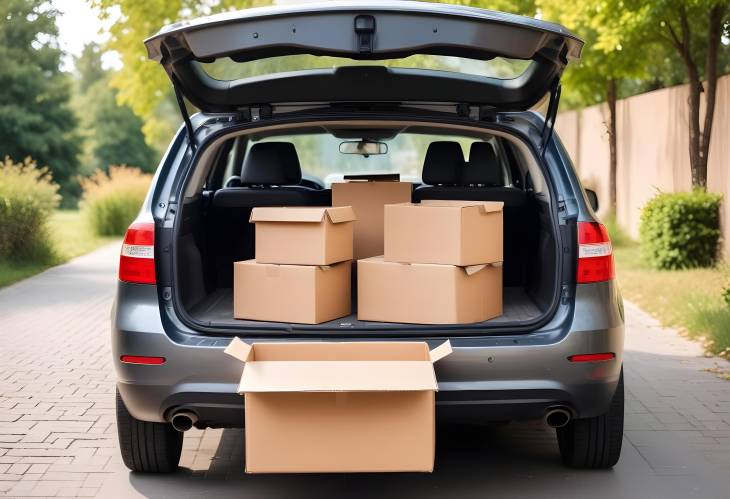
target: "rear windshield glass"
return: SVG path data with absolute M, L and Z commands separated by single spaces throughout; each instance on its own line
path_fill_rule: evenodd
M 362 61 L 345 58 L 301 54 L 267 58 L 243 63 L 237 63 L 228 58 L 222 58 L 210 63 L 202 64 L 203 69 L 212 77 L 219 80 L 231 80 L 289 71 L 312 69 L 321 69 L 361 65 L 371 66 L 376 65 L 401 68 L 420 69 L 454 72 L 501 79 L 511 79 L 523 74 L 532 61 L 497 57 L 487 61 L 449 56 L 427 55 L 415 55 L 405 58 L 374 61 Z
M 345 154 L 341 152 L 343 143 L 352 142 L 352 139 L 341 139 L 327 133 L 269 137 L 255 142 L 249 142 L 248 149 L 258 142 L 292 142 L 297 151 L 303 175 L 317 178 L 327 186 L 334 182 L 342 180 L 344 175 L 356 174 L 391 173 L 399 173 L 403 181 L 420 182 L 426 152 L 430 143 L 437 141 L 452 141 L 460 143 L 464 157 L 467 161 L 471 144 L 480 140 L 469 137 L 412 133 L 401 133 L 394 137 L 377 141 L 387 146 L 387 152 L 365 156 L 361 154 Z M 489 140 L 496 146 L 495 138 Z

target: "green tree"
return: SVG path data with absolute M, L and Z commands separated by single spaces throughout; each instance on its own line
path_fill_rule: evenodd
M 70 93 L 70 84 L 68 76 L 59 70 L 61 52 L 57 46 L 57 28 L 55 22 L 58 12 L 48 6 L 45 0 L 3 0 L 0 4 L 0 90 L 0 158 L 8 156 L 19 162 L 30 155 L 40 166 L 47 165 L 60 185 L 65 205 L 72 203 L 72 198 L 79 193 L 75 177 L 79 165 L 80 139 L 76 132 L 76 119 L 69 105 Z
M 94 5 L 100 8 L 103 16 L 114 15 L 118 10 L 122 15 L 110 29 L 111 37 L 107 47 L 120 53 L 123 68 L 112 76 L 111 85 L 119 91 L 119 102 L 130 106 L 135 113 L 144 120 L 143 130 L 148 143 L 159 148 L 164 148 L 181 121 L 174 102 L 170 81 L 160 65 L 148 60 L 143 40 L 157 32 L 164 25 L 180 20 L 188 19 L 236 8 L 243 8 L 270 4 L 271 0 L 222 0 L 215 2 L 202 2 L 198 0 L 88 0 Z
M 158 153 L 147 144 L 142 132 L 143 122 L 128 106 L 117 104 L 117 90 L 110 86 L 110 80 L 113 76 L 112 72 L 103 69 L 101 59 L 101 50 L 97 44 L 88 44 L 75 62 L 76 72 L 76 95 L 74 101 L 74 106 L 79 117 L 85 140 L 83 159 L 84 173 L 90 173 L 97 169 L 108 171 L 108 166 L 124 164 L 135 166 L 147 172 L 153 171 Z
M 637 42 L 638 34 L 629 32 L 624 33 L 622 43 L 613 45 L 597 44 L 603 28 L 601 11 L 603 7 L 603 0 L 577 0 L 569 4 L 547 0 L 540 0 L 539 7 L 544 18 L 548 20 L 561 23 L 573 31 L 586 42 L 580 60 L 569 66 L 563 79 L 563 86 L 568 103 L 572 105 L 586 106 L 606 102 L 608 110 L 608 118 L 606 124 L 609 141 L 609 205 L 611 213 L 616 211 L 617 152 L 617 100 L 622 96 L 621 92 L 624 82 L 646 76 L 651 52 Z
M 716 105 L 717 81 L 721 65 L 726 59 L 727 46 L 722 46 L 721 37 L 730 35 L 730 0 L 655 0 L 648 2 L 637 0 L 603 0 L 599 18 L 603 27 L 597 44 L 604 48 L 626 44 L 626 38 L 638 35 L 639 41 L 630 42 L 648 45 L 659 44 L 666 49 L 672 51 L 685 68 L 685 81 L 689 86 L 689 117 L 688 121 L 690 166 L 693 186 L 703 189 L 707 187 L 707 163 Z M 704 118 L 701 112 L 704 94 Z

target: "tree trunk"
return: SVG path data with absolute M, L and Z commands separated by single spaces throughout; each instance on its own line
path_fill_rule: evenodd
M 700 103 L 702 88 L 702 83 L 697 69 L 692 61 L 687 66 L 689 85 L 689 95 L 688 99 L 689 113 L 688 127 L 689 133 L 689 149 L 692 186 L 703 188 L 702 179 L 706 177 L 706 161 L 703 166 L 703 159 L 701 153 Z
M 617 207 L 617 127 L 616 123 L 617 117 L 616 107 L 617 101 L 617 83 L 615 79 L 609 79 L 607 82 L 607 100 L 609 111 L 609 118 L 607 126 L 608 130 L 610 158 L 609 165 L 609 204 L 610 212 L 615 214 Z
M 706 75 L 705 103 L 706 109 L 699 150 L 700 158 L 698 173 L 698 183 L 694 185 L 703 189 L 707 188 L 707 169 L 716 102 L 718 54 L 721 41 L 723 17 L 725 13 L 723 7 L 715 6 L 710 10 L 709 17 L 708 42 L 705 71 Z

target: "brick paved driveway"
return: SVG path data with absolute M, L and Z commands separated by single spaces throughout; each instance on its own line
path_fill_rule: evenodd
M 408 496 L 435 497 L 690 498 L 730 498 L 730 383 L 706 371 L 718 366 L 727 370 L 727 362 L 703 358 L 699 347 L 662 328 L 640 310 L 627 305 L 628 328 L 626 366 L 627 420 L 622 460 L 612 472 L 577 472 L 561 468 L 553 432 L 537 423 L 481 428 L 440 428 L 436 473 L 429 475 L 244 476 L 242 469 L 243 438 L 241 430 L 190 431 L 186 436 L 181 471 L 171 476 L 142 476 L 129 473 L 121 463 L 116 446 L 108 325 L 118 247 L 113 245 L 0 291 L 0 496 L 191 497 L 401 497 Z

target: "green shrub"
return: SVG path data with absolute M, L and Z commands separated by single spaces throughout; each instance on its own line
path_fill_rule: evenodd
M 650 267 L 658 269 L 677 269 L 712 266 L 716 261 L 720 232 L 719 221 L 720 195 L 697 190 L 691 192 L 675 193 L 660 193 L 648 202 L 642 210 L 640 228 L 640 246 L 642 257 Z
M 53 257 L 53 250 L 48 236 L 47 223 L 49 217 L 60 202 L 59 187 L 53 181 L 47 168 L 37 168 L 36 163 L 27 157 L 22 163 L 15 163 L 7 156 L 0 164 L 0 259 L 12 261 L 50 261 Z
M 130 224 L 136 217 L 144 200 L 151 181 L 152 176 L 141 172 L 138 168 L 123 166 L 111 166 L 108 175 L 99 169 L 91 176 L 80 181 L 83 190 L 81 207 L 93 231 L 100 236 L 122 236 Z

